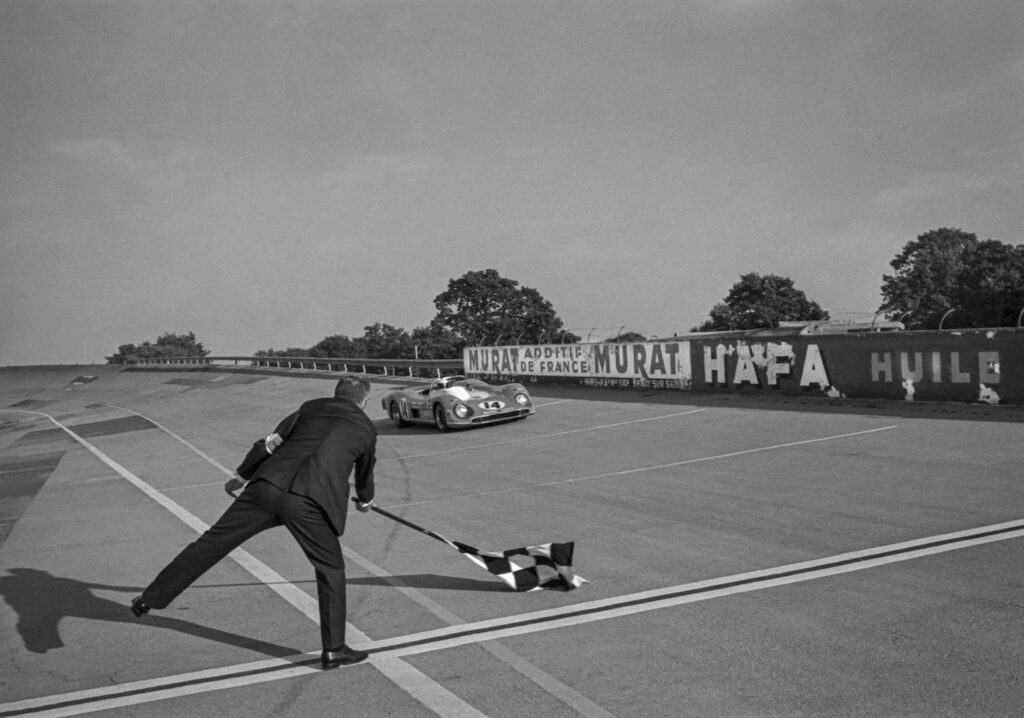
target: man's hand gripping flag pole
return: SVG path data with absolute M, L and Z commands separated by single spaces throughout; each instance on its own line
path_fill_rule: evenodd
M 476 564 L 504 581 L 512 590 L 522 592 L 543 589 L 560 588 L 571 590 L 585 584 L 587 580 L 572 573 L 574 542 L 550 543 L 501 551 L 484 551 L 464 543 L 451 540 L 437 533 L 371 504 L 369 509 L 449 545 L 457 550 Z M 353 502 L 359 503 L 354 497 Z

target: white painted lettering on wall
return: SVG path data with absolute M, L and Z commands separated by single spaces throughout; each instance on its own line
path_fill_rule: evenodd
M 817 344 L 808 344 L 803 364 L 803 369 L 800 384 L 801 387 L 808 387 L 816 384 L 823 389 L 828 389 L 831 385 L 822 356 L 820 352 Z
M 691 381 L 690 347 L 688 342 L 643 342 L 639 343 L 620 343 L 487 347 L 467 347 L 464 351 L 464 364 L 467 372 L 472 374 L 621 379 L 640 382 L 656 382 L 671 381 L 673 388 L 689 388 Z
M 793 346 L 785 342 L 748 343 L 739 342 L 730 345 L 722 344 L 703 346 L 705 383 L 712 386 L 732 384 L 737 386 L 748 384 L 757 386 L 778 387 L 781 378 L 791 376 L 797 356 Z M 831 383 L 824 360 L 817 344 L 808 344 L 804 350 L 802 369 L 800 377 L 800 386 L 806 388 L 815 386 L 838 395 Z M 728 376 L 726 357 L 735 356 L 732 376 Z
M 763 373 L 767 386 L 778 386 L 779 377 L 791 375 L 794 354 L 792 345 L 784 342 L 778 343 L 754 343 L 748 344 L 739 342 L 735 345 L 718 344 L 714 346 L 708 345 L 703 346 L 704 364 L 704 381 L 709 385 L 730 383 L 726 371 L 726 357 L 736 355 L 736 363 L 731 382 L 736 385 L 747 383 L 760 385 L 761 381 L 758 375 L 758 369 Z
M 905 386 L 907 381 L 917 384 L 925 380 L 935 383 L 967 384 L 976 381 L 985 384 L 998 384 L 1000 379 L 1000 363 L 998 351 L 977 352 L 977 364 L 967 367 L 961 358 L 961 353 L 957 351 L 916 351 L 914 352 L 872 352 L 870 359 L 871 380 L 875 382 L 899 382 Z M 973 379 L 970 369 L 977 369 L 977 380 Z
M 593 375 L 597 377 L 636 377 L 644 380 L 665 379 L 685 380 L 688 385 L 691 376 L 689 342 L 647 342 L 645 343 L 610 343 L 590 345 L 592 353 Z

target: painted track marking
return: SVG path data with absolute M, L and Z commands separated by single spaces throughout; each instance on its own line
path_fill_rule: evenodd
M 235 472 L 204 452 L 194 445 L 151 418 L 129 408 L 105 402 L 97 402 L 97 403 L 124 411 L 128 412 L 145 420 L 169 436 L 178 441 L 205 460 L 229 476 L 234 476 Z
M 610 424 L 563 431 L 537 436 L 533 436 L 499 442 L 455 448 L 413 455 L 379 458 L 378 463 L 389 461 L 401 461 L 473 450 L 486 449 L 502 446 L 533 441 L 544 440 L 557 437 L 631 425 L 645 422 L 654 421 L 699 413 L 706 410 L 702 408 L 686 411 Z
M 480 647 L 524 676 L 586 718 L 615 718 L 615 716 L 580 693 L 537 667 L 510 649 L 498 643 L 484 642 Z M 409 599 L 451 626 L 465 625 L 466 620 L 431 599 L 422 592 L 415 589 L 354 552 L 343 546 L 346 558 L 351 559 L 369 573 L 384 580 Z
M 417 669 L 393 656 L 386 656 L 373 662 L 385 675 L 425 706 L 441 716 L 456 718 L 486 718 L 483 714 Z M 587 718 L 615 718 L 611 714 L 581 694 L 530 663 L 506 647 L 484 645 L 486 650 Z M 240 547 L 229 554 L 231 558 L 315 622 L 319 623 L 319 612 L 316 600 Z M 44 416 L 84 446 L 98 458 L 197 532 L 202 533 L 208 528 L 207 524 L 133 474 L 49 414 L 35 411 L 29 413 Z M 393 578 L 382 569 L 350 549 L 343 547 L 344 555 L 372 574 L 388 578 L 408 597 L 439 618 L 451 624 L 463 624 L 464 620 L 418 591 Z M 230 475 L 234 474 L 175 433 L 140 413 L 125 409 L 151 423 Z M 346 632 L 355 639 L 352 643 L 358 648 L 369 642 L 369 638 L 350 623 L 346 623 Z M 306 673 L 312 669 L 298 667 L 284 677 Z M 116 705 L 128 705 L 142 701 L 123 699 Z M 228 680 L 224 688 L 239 684 Z M 157 700 L 178 694 L 146 699 Z M 181 695 L 191 692 L 186 686 Z
M 532 485 L 536 486 L 545 486 L 618 476 L 711 461 L 767 451 L 793 447 L 853 437 L 895 429 L 899 425 L 889 425 L 881 427 L 829 436 L 783 443 L 763 447 L 759 447 L 710 456 L 684 460 L 663 464 L 611 472 L 584 477 L 580 477 Z
M 410 665 L 392 660 L 375 663 L 381 672 L 423 705 L 440 716 L 456 718 L 486 718 L 482 713 Z M 207 524 L 184 508 L 152 487 L 52 416 L 44 412 L 28 411 L 28 413 L 44 416 L 78 442 L 100 460 L 199 534 L 210 528 Z M 244 550 L 237 548 L 228 555 L 258 580 L 274 591 L 314 622 L 319 623 L 318 600 L 287 581 L 275 571 Z M 369 638 L 350 623 L 346 623 L 346 633 L 354 638 L 353 645 L 358 648 L 369 642 Z
M 684 416 L 707 411 L 703 408 L 682 412 L 592 427 L 570 430 L 537 436 L 533 436 L 499 442 L 455 448 L 406 456 L 378 457 L 377 465 L 391 461 L 403 461 L 420 458 L 475 450 L 488 449 L 496 447 L 546 439 L 574 434 L 620 427 L 645 422 Z M 208 457 L 185 440 L 175 435 L 167 429 L 154 422 L 152 423 L 204 457 L 230 475 L 234 473 Z M 211 482 L 201 483 L 175 487 L 167 490 L 173 491 L 210 486 Z M 139 413 L 140 417 L 149 419 Z
M 587 476 L 480 491 L 439 498 L 390 505 L 388 508 L 406 507 L 444 501 L 450 501 L 455 498 L 465 498 L 526 490 L 625 475 L 712 461 L 750 454 L 859 436 L 898 428 L 898 424 L 859 431 L 759 447 L 716 455 L 683 460 L 669 463 L 623 470 Z
M 372 651 L 370 661 L 379 668 L 401 657 L 604 620 L 748 592 L 848 573 L 994 542 L 1024 537 L 1024 519 L 825 557 L 777 567 L 512 616 L 475 622 L 377 641 L 364 647 Z M 315 658 L 298 657 L 292 660 L 279 658 L 137 682 L 0 704 L 0 718 L 17 715 L 66 716 L 174 697 L 293 677 L 314 672 Z
M 570 706 L 587 718 L 614 718 L 614 716 L 575 690 L 546 673 L 505 647 L 496 645 L 483 645 L 484 649 Z M 342 548 L 345 557 L 359 565 L 370 574 L 386 579 L 408 598 L 439 618 L 450 624 L 462 624 L 465 620 L 451 612 L 422 593 L 408 586 L 354 551 L 344 546 Z M 128 408 L 113 404 L 103 404 L 129 412 L 149 422 L 231 477 L 236 474 L 166 427 L 147 416 Z M 403 681 L 421 684 L 420 690 L 431 691 L 421 679 L 409 673 L 397 662 L 391 669 L 396 675 L 405 674 Z M 358 639 L 368 639 L 350 624 L 347 624 L 347 632 L 357 635 Z M 179 489 L 213 485 L 208 483 L 174 488 Z M 435 696 L 435 702 L 445 703 L 443 696 Z M 318 617 L 307 614 L 312 620 L 317 621 Z M 696 413 L 688 411 L 681 414 Z

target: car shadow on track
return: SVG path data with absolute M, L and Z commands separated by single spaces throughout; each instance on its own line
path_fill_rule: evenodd
M 478 431 L 505 424 L 513 423 L 517 420 L 511 420 L 486 424 L 463 426 L 459 426 L 446 431 L 442 431 L 431 425 L 421 424 L 414 424 L 401 428 L 396 427 L 390 419 L 377 419 L 373 422 L 379 436 L 401 436 L 418 435 L 423 436 L 430 435 L 440 437 L 450 434 L 459 434 Z
M 401 428 L 397 428 L 389 418 L 373 420 L 378 436 L 411 435 L 435 435 L 440 437 L 445 433 L 432 426 L 423 424 L 416 424 Z
M 16 628 L 27 650 L 38 654 L 66 646 L 59 630 L 63 618 L 82 618 L 120 623 L 139 623 L 150 627 L 169 629 L 197 637 L 280 658 L 301 654 L 299 650 L 204 626 L 180 619 L 151 614 L 138 619 L 132 615 L 127 602 L 121 603 L 95 595 L 93 589 L 139 592 L 141 588 L 92 583 L 56 576 L 41 570 L 29 568 L 7 568 L 8 576 L 0 576 L 0 595 L 17 615 Z

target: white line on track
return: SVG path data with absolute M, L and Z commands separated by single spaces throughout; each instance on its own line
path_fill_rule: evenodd
M 486 718 L 482 713 L 409 664 L 392 655 L 384 655 L 372 662 L 386 676 L 417 700 L 440 716 L 455 718 Z M 586 718 L 615 718 L 610 713 L 505 647 L 496 644 L 483 646 L 486 650 L 572 708 Z M 320 621 L 316 600 L 244 550 L 236 549 L 230 557 L 315 622 Z M 203 521 L 147 484 L 127 469 L 111 459 L 93 445 L 45 412 L 28 412 L 46 417 L 110 467 L 200 534 L 209 528 Z M 402 593 L 435 615 L 451 624 L 463 624 L 464 620 L 414 589 L 393 578 L 382 569 L 348 548 L 342 547 L 345 555 L 370 573 L 390 579 Z M 124 697 L 103 703 L 110 708 L 200 692 L 191 685 L 163 691 L 146 691 L 143 696 Z M 132 413 L 148 421 L 229 475 L 233 473 L 178 435 L 144 415 L 123 407 L 109 405 Z M 354 639 L 349 642 L 360 648 L 370 639 L 348 622 L 345 631 Z M 250 677 L 240 678 L 235 676 L 218 682 L 216 689 L 257 682 Z M 296 666 L 268 680 L 305 674 L 315 670 L 308 667 Z M 83 711 L 73 710 L 45 715 L 74 715 Z M 194 681 L 206 676 L 201 672 Z M 98 710 L 94 705 L 88 711 Z
M 499 442 L 461 447 L 419 454 L 393 457 L 378 458 L 378 463 L 389 461 L 401 461 L 473 450 L 486 449 L 513 444 L 540 440 L 619 427 L 689 415 L 706 411 L 702 408 L 681 412 L 609 424 L 570 430 L 535 436 L 526 437 Z
M 405 665 L 401 657 L 633 615 L 731 595 L 829 577 L 994 542 L 1024 537 L 1024 519 L 825 557 L 777 567 L 512 616 L 464 624 L 377 641 L 364 647 L 372 651 L 370 661 L 379 668 L 393 664 Z M 278 658 L 106 687 L 0 704 L 0 715 L 66 716 L 149 701 L 282 679 L 314 672 L 308 665 L 316 659 L 298 657 L 290 659 Z
M 570 430 L 535 436 L 531 436 L 499 442 L 460 447 L 432 452 L 405 456 L 383 457 L 378 456 L 377 463 L 379 464 L 390 461 L 403 461 L 433 456 L 492 448 L 502 446 L 533 441 L 544 440 L 551 438 L 612 428 L 694 414 L 707 411 L 700 408 L 681 412 L 591 427 Z M 146 418 L 159 428 L 193 449 L 202 456 L 208 457 L 185 440 L 175 435 L 170 431 L 142 415 L 138 414 L 141 418 Z M 168 490 L 176 491 L 213 485 L 209 482 L 174 487 Z M 230 475 L 234 474 L 210 458 L 209 460 Z
M 480 647 L 518 672 L 572 708 L 584 718 L 616 718 L 612 714 L 583 695 L 537 667 L 510 649 L 496 642 L 483 642 Z M 346 558 L 352 560 L 369 573 L 384 580 L 409 599 L 452 626 L 457 627 L 467 623 L 464 619 L 428 597 L 359 555 L 343 546 Z
M 482 716 L 480 712 L 405 662 L 399 657 L 622 616 L 745 591 L 815 578 L 950 549 L 922 550 L 896 558 L 877 558 L 844 568 L 829 567 L 809 572 L 802 568 L 816 562 L 676 587 L 514 617 L 458 625 L 374 643 L 348 623 L 348 628 L 357 646 L 374 650 L 371 661 L 382 673 L 440 716 Z M 238 667 L 197 672 L 184 681 L 182 676 L 128 684 L 61 696 L 52 696 L 0 706 L 0 714 L 22 714 L 36 706 L 45 711 L 32 715 L 63 716 L 122 706 L 308 674 L 316 669 L 280 658 L 246 665 L 275 668 L 267 671 L 238 676 Z M 586 716 L 610 716 L 607 711 L 499 645 L 492 653 Z M 317 601 L 247 552 L 237 548 L 230 557 L 313 620 L 318 621 Z M 126 479 L 199 533 L 205 531 L 208 525 L 162 494 L 45 412 L 17 410 L 46 417 Z M 895 428 L 890 426 L 739 451 L 720 455 L 541 484 L 550 485 L 663 468 L 855 436 Z M 166 428 L 133 411 L 229 474 L 233 473 Z M 419 604 L 450 622 L 459 618 L 442 607 L 425 605 L 432 600 L 420 595 Z M 356 562 L 380 576 L 387 574 L 360 556 Z M 744 585 L 714 589 L 715 585 L 739 581 Z M 1012 534 L 986 540 L 998 540 L 1024 534 L 1024 528 Z M 617 425 L 667 418 L 662 416 L 621 423 Z M 833 564 L 838 557 L 818 560 L 817 564 Z M 413 598 L 418 592 L 406 586 L 403 592 Z M 570 434 L 609 426 L 561 432 Z M 799 575 L 778 576 L 798 569 Z M 694 413 L 703 409 L 668 415 L 672 416 Z M 132 695 L 100 698 L 119 693 Z M 346 555 L 356 559 L 354 552 L 346 550 Z
M 139 417 L 152 424 L 166 434 L 184 445 L 205 460 L 229 476 L 234 476 L 235 472 L 204 452 L 194 445 L 151 418 L 133 410 L 119 405 L 103 402 L 96 402 L 103 405 L 108 406 L 124 411 L 128 412 Z
M 438 650 L 480 641 L 515 636 L 671 607 L 741 593 L 834 576 L 989 543 L 1024 537 L 1024 519 L 886 545 L 734 575 L 603 599 L 497 619 L 492 619 L 378 641 L 372 645 L 372 650 L 391 649 L 402 655 Z
M 482 713 L 410 665 L 392 659 L 376 662 L 378 669 L 398 686 L 439 716 L 455 718 L 486 718 Z M 210 526 L 175 502 L 158 491 L 49 414 L 37 411 L 28 411 L 28 413 L 44 416 L 78 442 L 104 463 L 198 533 L 204 533 Z M 274 570 L 247 552 L 239 548 L 228 555 L 245 569 L 313 621 L 319 623 L 318 600 L 287 581 Z M 351 642 L 356 648 L 370 641 L 368 637 L 349 623 L 346 623 L 346 633 L 353 638 Z M 142 702 L 149 699 L 136 697 L 132 702 Z
M 485 645 L 484 649 L 574 709 L 586 718 L 615 718 L 612 714 L 502 645 Z M 386 674 L 401 685 L 415 686 L 418 693 L 427 696 L 433 702 L 428 704 L 443 707 L 447 712 L 440 715 L 460 716 L 469 714 L 462 712 L 468 705 L 453 701 L 446 697 L 447 691 L 439 686 L 435 689 L 428 678 L 400 661 L 394 660 L 388 664 Z M 359 565 L 369 573 L 386 579 L 408 598 L 417 603 L 434 615 L 451 624 L 463 624 L 464 620 L 418 591 L 406 585 L 360 555 L 343 546 L 345 556 Z M 230 476 L 235 476 L 233 472 L 180 436 L 147 416 L 128 408 L 113 404 L 101 402 L 105 405 L 129 412 L 149 422 Z M 359 632 L 351 624 L 347 624 L 347 632 L 358 640 L 368 640 L 365 635 Z M 208 482 L 203 484 L 174 488 L 179 489 L 212 485 Z M 307 609 L 306 614 L 313 620 L 318 621 L 318 616 L 311 615 Z M 647 421 L 664 417 L 636 420 Z M 689 414 L 704 409 L 680 413 Z
M 724 459 L 738 456 L 859 436 L 894 429 L 899 425 L 890 425 L 860 431 L 783 443 L 714 455 L 689 459 L 663 464 L 635 468 L 587 476 L 487 490 L 462 494 L 440 498 L 397 504 L 391 504 L 386 508 L 395 508 L 426 504 L 442 500 L 449 501 L 455 498 L 464 498 L 511 492 L 530 490 L 538 488 L 644 472 Z
M 630 474 L 723 459 L 760 452 L 769 451 L 858 436 L 895 429 L 899 425 L 890 425 L 865 430 L 772 445 L 725 453 L 706 457 L 702 457 L 663 464 L 624 470 L 613 472 L 531 485 L 531 487 L 561 484 Z
M 586 718 L 615 718 L 611 714 L 579 693 L 538 668 L 502 645 L 484 645 L 486 650 L 564 702 Z M 463 624 L 464 620 L 420 592 L 406 585 L 360 555 L 343 546 L 345 556 L 359 565 L 367 572 L 387 580 L 409 599 L 420 605 L 429 612 L 450 624 Z M 401 661 L 395 661 L 388 666 L 390 678 L 400 677 L 402 681 L 401 685 L 415 685 L 418 691 L 430 697 L 434 704 L 445 708 L 448 712 L 442 715 L 465 715 L 457 712 L 461 707 L 447 698 L 428 684 L 429 679 L 413 669 L 408 670 Z M 230 476 L 236 474 L 174 432 L 145 415 L 123 406 L 100 402 L 105 405 L 134 414 L 148 422 Z M 369 640 L 349 623 L 346 630 L 358 640 Z M 174 489 L 192 488 L 213 485 L 207 482 L 203 484 L 179 487 Z M 314 620 L 319 620 L 306 610 L 307 616 Z M 695 413 L 689 410 L 681 414 Z

